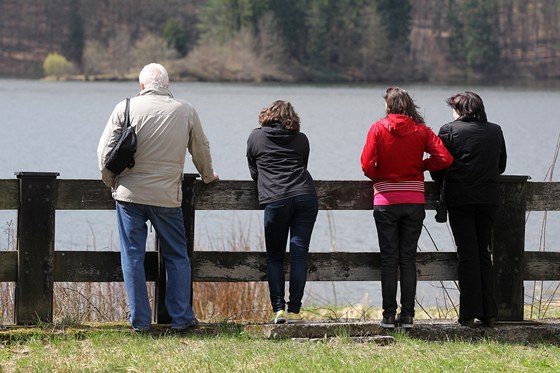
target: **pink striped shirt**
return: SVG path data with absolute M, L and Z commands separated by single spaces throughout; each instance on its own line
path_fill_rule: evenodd
M 407 203 L 412 204 L 425 204 L 424 189 L 424 181 L 412 181 L 407 181 L 391 182 L 383 181 L 374 183 L 374 199 L 373 201 L 374 205 L 384 205 L 403 204 Z

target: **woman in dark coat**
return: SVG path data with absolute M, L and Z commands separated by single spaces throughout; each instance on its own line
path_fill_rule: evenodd
M 452 166 L 446 170 L 447 178 L 446 201 L 448 205 L 449 221 L 457 248 L 459 267 L 460 309 L 459 314 L 459 323 L 464 326 L 474 327 L 474 319 L 480 320 L 485 326 L 493 327 L 497 312 L 497 306 L 494 296 L 494 274 L 490 244 L 496 215 L 499 203 L 499 175 L 505 171 L 507 158 L 505 142 L 501 128 L 496 124 L 488 122 L 482 98 L 474 92 L 466 91 L 448 98 L 446 102 L 453 110 L 453 121 L 442 126 L 438 134 L 454 159 Z M 431 175 L 437 181 L 443 179 L 443 172 L 438 172 Z
M 252 131 L 247 142 L 247 154 L 248 164 L 252 179 L 256 181 L 259 203 L 264 209 L 264 226 L 267 263 L 267 273 L 272 311 L 272 323 L 302 322 L 303 318 L 300 312 L 307 278 L 307 257 L 312 233 L 318 212 L 318 201 L 313 180 L 307 169 L 310 150 L 308 138 L 300 130 L 300 119 L 291 104 L 287 101 L 277 100 L 267 107 L 262 109 L 259 115 L 260 127 Z M 284 260 L 288 236 L 289 240 L 290 262 L 289 299 L 286 305 L 285 291 Z

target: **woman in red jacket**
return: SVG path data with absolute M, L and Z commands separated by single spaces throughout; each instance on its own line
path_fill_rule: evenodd
M 386 106 L 386 117 L 374 123 L 368 133 L 361 157 L 361 164 L 364 174 L 373 181 L 373 200 L 374 210 L 373 214 L 377 230 L 380 249 L 383 319 L 380 326 L 393 329 L 396 325 L 405 328 L 411 328 L 413 324 L 416 286 L 416 260 L 417 243 L 420 236 L 425 215 L 424 204 L 424 171 L 435 171 L 446 168 L 452 164 L 453 159 L 438 136 L 424 124 L 424 120 L 418 112 L 418 108 L 410 96 L 405 90 L 396 87 L 388 88 L 384 97 Z M 400 270 L 401 312 L 397 319 L 397 283 Z M 430 157 L 424 159 L 424 153 L 429 153 Z

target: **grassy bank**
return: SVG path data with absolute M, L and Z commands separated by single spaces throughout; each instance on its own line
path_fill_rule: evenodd
M 344 336 L 321 342 L 298 342 L 290 340 L 271 340 L 256 338 L 230 328 L 226 324 L 213 335 L 132 335 L 125 324 L 106 326 L 100 328 L 58 331 L 37 328 L 10 332 L 7 338 L 5 332 L 0 333 L 4 339 L 0 349 L 0 363 L 2 372 L 21 371 L 77 371 L 192 372 L 367 372 L 382 371 L 455 372 L 459 371 L 480 372 L 496 371 L 543 372 L 560 370 L 560 347 L 546 344 L 532 345 L 504 344 L 490 341 L 466 342 L 429 342 L 418 340 L 404 334 L 396 334 L 396 343 L 384 346 L 371 343 L 354 342 Z

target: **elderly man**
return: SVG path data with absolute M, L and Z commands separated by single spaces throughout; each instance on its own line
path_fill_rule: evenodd
M 219 178 L 213 170 L 209 146 L 196 110 L 188 102 L 174 98 L 169 89 L 169 79 L 167 71 L 162 65 L 153 63 L 143 68 L 139 76 L 141 92 L 130 100 L 130 121 L 137 134 L 137 148 L 134 167 L 115 175 L 105 167 L 107 156 L 116 143 L 123 127 L 125 106 L 125 100 L 116 105 L 102 135 L 97 149 L 99 165 L 104 183 L 111 188 L 116 204 L 122 267 L 130 311 L 130 322 L 133 329 L 140 332 L 149 330 L 151 323 L 151 309 L 148 297 L 145 277 L 144 262 L 147 234 L 147 220 L 151 222 L 158 235 L 167 274 L 167 286 L 165 304 L 172 321 L 171 329 L 175 331 L 187 330 L 199 325 L 190 303 L 191 269 L 187 251 L 181 206 L 182 200 L 182 182 L 186 150 L 192 155 L 192 160 L 204 183 L 209 183 Z

